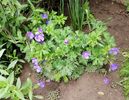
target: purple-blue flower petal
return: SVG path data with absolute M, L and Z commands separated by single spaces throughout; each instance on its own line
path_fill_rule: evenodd
M 108 85 L 110 82 L 109 78 L 105 77 L 103 80 L 104 84 Z
M 47 19 L 48 18 L 48 14 L 45 13 L 41 15 L 43 19 Z
M 51 23 L 50 22 L 52 21 L 48 20 L 46 22 L 47 25 Z
M 116 55 L 119 53 L 119 49 L 117 48 L 112 48 L 109 50 L 109 54 Z
M 69 42 L 68 38 L 67 40 L 66 38 L 64 41 L 64 44 L 68 44 Z
M 114 63 L 109 65 L 111 66 L 110 67 L 111 71 L 114 71 L 118 69 L 118 64 Z
M 27 32 L 26 35 L 31 41 L 34 37 L 34 34 L 31 32 Z
M 41 81 L 39 81 L 38 84 L 41 88 L 44 88 L 45 86 L 45 82 Z
M 91 55 L 92 54 L 88 51 L 84 51 L 82 54 L 82 57 L 85 59 L 89 59 L 89 58 Z
M 42 34 L 43 32 L 42 28 L 38 28 L 38 32 Z
M 40 43 L 44 42 L 44 34 L 43 33 L 41 34 L 36 34 L 35 36 L 35 40 Z
M 36 58 L 32 58 L 32 64 L 35 66 L 39 65 L 38 64 L 38 59 Z
M 42 72 L 42 68 L 40 66 L 36 66 L 36 72 L 38 73 Z

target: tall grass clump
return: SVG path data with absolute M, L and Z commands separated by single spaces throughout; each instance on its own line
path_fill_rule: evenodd
M 82 30 L 82 28 L 84 20 L 85 16 L 84 18 L 85 12 L 82 6 L 86 1 L 87 0 L 80 0 L 82 1 L 78 0 L 69 0 L 68 4 L 68 8 L 71 21 L 73 29 L 75 30 L 79 29 L 77 30 Z

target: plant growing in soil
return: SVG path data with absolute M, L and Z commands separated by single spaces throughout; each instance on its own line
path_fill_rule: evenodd
M 80 0 L 82 1 L 78 0 L 69 0 L 68 5 L 69 10 L 69 14 L 71 19 L 72 26 L 74 30 L 82 30 L 83 23 L 85 19 L 85 12 L 83 8 L 83 4 L 87 1 L 85 0 Z
M 22 50 L 26 55 L 25 60 L 26 58 L 28 62 L 32 62 L 32 67 L 36 72 L 42 76 L 42 75 L 50 79 L 58 82 L 62 80 L 66 82 L 71 79 L 76 79 L 85 71 L 94 71 L 100 69 L 103 65 L 107 64 L 112 56 L 110 56 L 109 51 L 111 48 L 115 46 L 114 38 L 110 36 L 105 25 L 102 22 L 94 20 L 96 22 L 92 22 L 92 26 L 93 30 L 88 34 L 84 34 L 86 33 L 80 31 L 76 31 L 74 32 L 69 26 L 65 27 L 63 27 L 65 23 L 66 18 L 62 15 L 56 15 L 56 12 L 51 11 L 53 12 L 50 13 L 43 10 L 40 10 L 40 12 L 38 12 L 34 10 L 34 13 L 33 13 L 31 22 L 29 26 L 30 28 L 26 34 L 26 39 L 27 43 L 23 50 Z
M 24 27 L 23 22 L 27 21 L 26 20 L 26 16 L 25 18 L 23 13 L 24 11 L 24 9 L 28 6 L 24 4 L 20 4 L 20 2 L 16 0 L 11 1 L 9 0 L 1 0 L 0 5 L 0 21 L 1 19 L 0 24 L 0 45 L 2 45 L 0 49 L 2 48 L 6 48 L 5 54 L 3 55 L 1 63 L 3 64 L 4 62 L 4 65 L 8 66 L 8 64 L 10 64 L 10 68 L 11 69 L 7 70 L 11 72 L 15 70 L 15 74 L 16 76 L 20 74 L 21 72 L 22 67 L 21 64 L 25 62 L 22 60 L 21 60 L 23 57 L 20 52 L 19 47 L 16 45 L 20 42 L 14 40 L 17 38 L 14 37 L 19 37 L 16 39 L 18 39 L 22 41 L 20 37 L 20 36 L 23 30 L 24 32 L 25 30 L 23 28 Z M 10 62 L 12 62 L 14 66 L 11 66 Z M 21 28 L 22 27 L 22 30 Z
M 127 8 L 128 13 L 129 11 L 129 0 L 125 0 L 125 5 Z
M 33 91 L 32 93 L 33 88 L 32 87 L 32 83 L 30 79 L 26 79 L 28 80 L 23 84 L 25 85 L 21 85 L 20 77 L 19 79 L 18 77 L 17 81 L 14 80 L 16 80 L 14 74 L 14 72 L 12 72 L 10 73 L 9 69 L 13 66 L 15 66 L 16 62 L 11 62 L 11 63 L 8 67 L 4 66 L 6 65 L 0 64 L 0 90 L 1 94 L 0 95 L 0 99 L 4 99 L 19 100 L 25 100 L 26 98 L 30 98 L 28 99 L 32 100 L 33 96 Z M 1 49 L 0 52 L 0 59 L 5 51 L 5 49 Z M 17 82 L 16 83 L 16 84 L 13 83 Z M 0 62 L 1 64 L 1 59 Z
M 123 54 L 125 58 L 124 57 L 124 62 L 122 67 L 120 71 L 120 76 L 122 77 L 121 84 L 123 86 L 124 92 L 127 97 L 129 96 L 129 53 L 128 52 L 124 52 Z
M 0 95 L 0 99 L 4 99 L 19 100 L 25 100 L 30 99 L 28 100 L 33 100 L 34 98 L 43 99 L 43 97 L 41 96 L 37 96 L 39 95 L 35 96 L 33 94 L 33 90 L 34 88 L 30 79 L 28 78 L 26 82 L 23 83 L 25 84 L 21 84 L 21 81 L 19 77 L 17 80 L 15 85 L 14 82 L 15 84 L 14 77 L 14 73 L 12 72 L 7 78 L 1 75 L 0 76 L 0 90 L 1 94 Z
M 5 98 L 6 99 L 10 98 L 12 100 L 25 100 L 26 97 L 24 97 L 28 95 L 29 99 L 32 100 L 32 84 L 30 80 L 28 79 L 26 84 L 29 84 L 25 86 L 22 86 L 21 88 L 21 82 L 19 78 L 18 77 L 16 85 L 14 85 L 14 73 L 11 73 L 7 78 L 2 76 L 1 74 L 0 77 L 0 89 L 1 93 L 0 98 L 3 99 Z
M 14 75 L 14 74 L 13 70 L 12 72 L 9 71 L 11 67 L 15 66 L 16 65 L 16 61 L 14 61 L 10 63 L 8 67 L 6 65 L 2 64 L 0 64 L 0 90 L 1 94 L 0 95 L 0 99 L 4 99 L 19 100 L 24 100 L 28 99 L 31 100 L 35 97 L 37 98 L 40 96 L 34 96 L 33 94 L 33 90 L 34 88 L 30 79 L 28 78 L 26 82 L 25 81 L 23 85 L 22 86 L 20 78 L 18 78 L 16 79 Z M 1 58 L 5 51 L 5 49 L 1 49 L 0 52 L 0 58 Z M 1 59 L 0 62 L 2 62 Z

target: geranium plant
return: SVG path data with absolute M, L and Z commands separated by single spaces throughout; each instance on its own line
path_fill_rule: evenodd
M 112 57 L 109 52 L 111 48 L 115 46 L 114 38 L 110 36 L 105 25 L 102 22 L 94 20 L 96 24 L 92 24 L 93 30 L 87 34 L 85 32 L 77 31 L 73 31 L 69 26 L 65 27 L 63 27 L 66 19 L 67 18 L 62 15 L 59 16 L 55 14 L 57 13 L 52 11 L 51 13 L 47 12 L 46 13 L 43 9 L 42 14 L 41 12 L 37 12 L 33 13 L 31 22 L 29 26 L 30 28 L 26 34 L 26 39 L 27 43 L 25 47 L 21 50 L 26 54 L 25 58 L 29 61 L 27 62 L 32 62 L 32 67 L 37 73 L 55 81 L 59 81 L 63 80 L 66 82 L 71 79 L 75 79 L 79 77 L 84 71 L 94 71 L 101 68 L 105 65 L 111 61 L 108 60 Z

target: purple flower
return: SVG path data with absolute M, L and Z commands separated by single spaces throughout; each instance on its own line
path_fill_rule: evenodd
M 66 38 L 64 41 L 64 44 L 68 44 L 69 42 L 68 38 L 67 40 Z
M 34 34 L 31 32 L 27 32 L 26 35 L 31 41 L 34 37 Z
M 38 64 L 38 62 L 37 58 L 32 58 L 32 64 L 35 66 L 39 65 Z
M 40 65 L 34 65 L 33 68 L 36 69 L 38 68 L 36 67 Z
M 115 64 L 110 64 L 110 67 L 111 71 L 114 71 L 118 69 L 118 64 L 114 63 Z
M 45 82 L 41 81 L 39 81 L 38 84 L 41 88 L 44 88 L 45 86 Z
M 38 28 L 38 32 L 42 34 L 43 32 L 42 28 Z
M 47 26 L 51 21 L 49 20 L 47 20 L 46 22 Z
M 38 65 L 33 67 L 35 68 L 37 73 L 38 73 L 42 72 L 42 68 Z
M 116 55 L 119 53 L 119 49 L 117 48 L 112 48 L 109 50 L 109 54 Z
M 40 43 L 43 43 L 44 41 L 44 34 L 43 33 L 41 34 L 36 34 L 35 36 L 35 40 Z
M 41 15 L 43 19 L 47 19 L 48 17 L 49 16 L 45 13 Z
M 82 57 L 86 59 L 90 59 L 89 58 L 91 54 L 90 52 L 86 51 L 85 50 L 82 54 Z
M 104 84 L 108 85 L 110 82 L 110 81 L 106 76 L 103 80 Z

